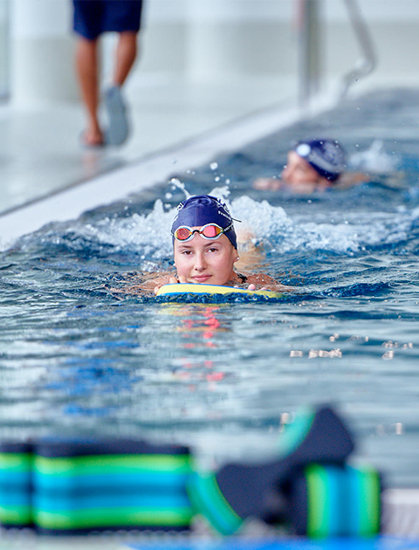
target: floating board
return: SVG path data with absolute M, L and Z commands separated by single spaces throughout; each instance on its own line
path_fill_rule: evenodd
M 186 294 L 205 295 L 226 295 L 233 294 L 252 297 L 254 296 L 263 297 L 269 299 L 279 299 L 284 295 L 280 292 L 268 290 L 258 290 L 254 291 L 245 289 L 219 285 L 194 284 L 190 283 L 179 283 L 175 284 L 167 284 L 162 286 L 157 292 L 157 296 L 170 296 Z

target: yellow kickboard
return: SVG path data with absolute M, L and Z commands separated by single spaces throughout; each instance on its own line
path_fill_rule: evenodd
M 263 296 L 267 298 L 280 298 L 284 295 L 278 291 L 264 290 L 258 290 L 254 291 L 245 289 L 219 285 L 194 284 L 190 283 L 180 283 L 176 284 L 167 284 L 162 286 L 157 292 L 157 296 L 174 295 L 190 293 L 193 294 L 210 294 L 214 295 L 237 294 L 252 296 Z

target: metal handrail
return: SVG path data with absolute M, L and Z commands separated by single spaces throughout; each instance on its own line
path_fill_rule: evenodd
M 320 64 L 320 0 L 299 0 L 298 4 L 299 10 L 299 99 L 302 106 L 308 105 L 311 96 L 318 91 L 321 71 Z M 367 26 L 362 17 L 356 0 L 344 0 L 355 35 L 360 45 L 363 57 L 357 61 L 353 69 L 343 75 L 340 94 L 341 100 L 345 97 L 351 85 L 361 78 L 371 73 L 377 64 L 377 58 Z
M 350 86 L 360 78 L 365 77 L 373 71 L 377 64 L 377 58 L 367 26 L 362 18 L 359 8 L 355 0 L 344 0 L 348 11 L 349 17 L 353 27 L 356 36 L 363 52 L 364 57 L 357 61 L 354 68 L 342 77 L 342 81 L 341 100 L 346 96 Z

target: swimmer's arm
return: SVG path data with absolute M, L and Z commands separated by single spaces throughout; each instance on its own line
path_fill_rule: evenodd
M 187 280 L 185 276 L 181 276 L 179 277 L 172 275 L 173 276 L 158 279 L 154 281 L 155 284 L 153 290 L 156 295 L 158 291 L 162 286 L 168 284 L 188 283 L 187 282 Z
M 339 189 L 347 189 L 359 184 L 364 183 L 371 181 L 371 177 L 365 173 L 359 172 L 348 172 L 341 175 L 334 186 Z
M 403 172 L 385 173 L 381 174 L 377 173 L 366 174 L 361 172 L 345 173 L 338 181 L 337 187 L 340 188 L 346 189 L 362 183 L 374 182 L 380 182 L 381 185 L 394 189 L 405 189 L 405 175 Z

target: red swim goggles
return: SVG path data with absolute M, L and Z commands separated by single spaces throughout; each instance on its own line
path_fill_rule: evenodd
M 201 229 L 193 229 L 187 226 L 181 226 L 176 229 L 173 233 L 174 238 L 180 242 L 186 242 L 192 239 L 195 233 L 197 233 L 205 239 L 210 240 L 218 239 L 220 236 L 228 231 L 234 226 L 232 222 L 227 228 L 223 228 L 218 225 L 214 223 L 210 223 L 201 227 Z

